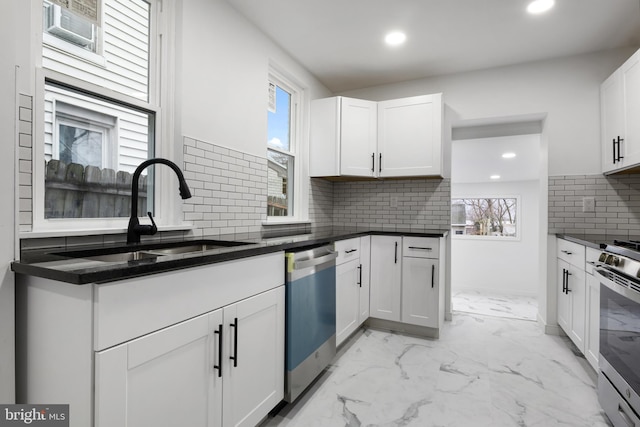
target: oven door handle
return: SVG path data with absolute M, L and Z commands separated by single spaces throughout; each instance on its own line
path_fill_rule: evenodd
M 637 304 L 640 304 L 640 291 L 629 288 L 621 284 L 615 282 L 609 278 L 609 271 L 602 267 L 595 267 L 594 269 L 595 273 L 599 276 L 599 280 L 600 284 L 608 288 L 612 291 L 632 301 Z M 640 285 L 637 286 L 640 288 Z

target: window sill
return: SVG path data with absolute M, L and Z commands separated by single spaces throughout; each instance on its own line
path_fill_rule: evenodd
M 263 220 L 262 225 L 268 227 L 268 226 L 291 225 L 310 225 L 312 221 L 308 220 L 283 219 L 272 219 L 270 220 L 264 221 Z

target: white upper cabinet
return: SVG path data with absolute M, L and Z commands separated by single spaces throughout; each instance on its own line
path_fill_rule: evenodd
M 378 176 L 383 177 L 426 176 L 441 175 L 443 171 L 442 164 L 442 94 L 433 94 L 380 102 L 378 106 Z
M 342 116 L 340 158 L 340 175 L 349 176 L 374 176 L 374 158 L 376 150 L 377 114 L 376 102 L 347 98 L 342 98 Z
M 334 97 L 311 101 L 310 168 L 310 176 L 320 177 L 341 176 L 355 176 L 374 177 L 373 157 L 377 149 L 377 103 L 370 101 L 341 97 Z
M 601 123 L 602 161 L 603 173 L 611 173 L 628 170 L 640 165 L 640 123 L 637 119 L 640 114 L 640 50 L 632 56 L 601 85 Z
M 380 177 L 441 176 L 443 172 L 442 139 L 442 94 L 435 94 L 378 102 L 341 97 L 326 98 L 312 101 L 311 107 L 310 162 L 310 177 L 329 177 L 346 176 L 375 178 Z

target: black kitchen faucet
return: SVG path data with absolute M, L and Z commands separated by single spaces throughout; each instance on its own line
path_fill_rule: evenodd
M 175 163 L 163 158 L 152 158 L 141 163 L 136 169 L 133 175 L 132 181 L 131 204 L 131 214 L 128 226 L 127 235 L 127 244 L 140 243 L 140 235 L 153 235 L 157 232 L 157 228 L 151 212 L 146 212 L 151 221 L 152 225 L 140 225 L 138 217 L 138 188 L 139 178 L 143 170 L 150 165 L 158 163 L 164 164 L 172 168 L 178 177 L 179 183 L 179 192 L 182 199 L 187 199 L 191 197 L 191 193 L 181 170 Z

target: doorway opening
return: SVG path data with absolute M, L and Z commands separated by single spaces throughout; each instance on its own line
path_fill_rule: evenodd
M 473 122 L 454 127 L 452 135 L 451 199 L 452 203 L 451 256 L 451 290 L 452 312 L 463 312 L 536 321 L 539 316 L 539 298 L 546 279 L 541 261 L 541 232 L 546 232 L 546 170 L 546 160 L 543 147 L 542 118 L 520 122 L 482 123 Z

